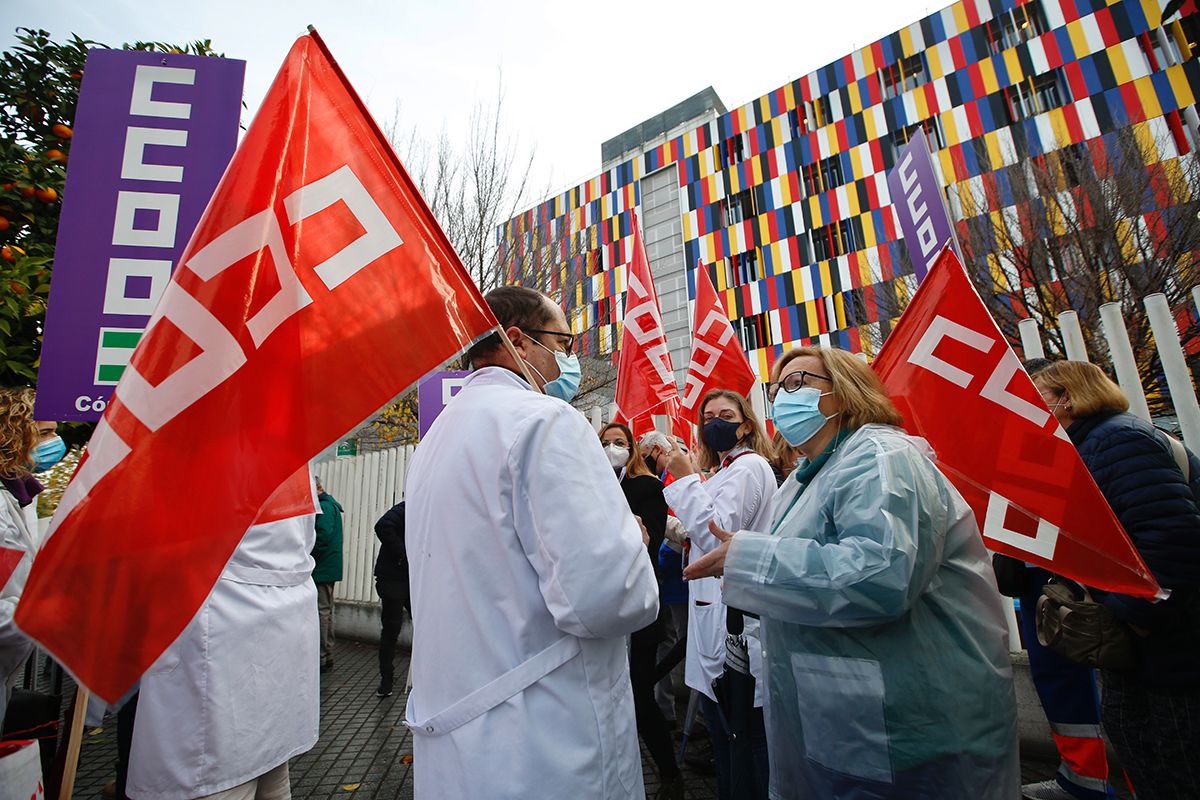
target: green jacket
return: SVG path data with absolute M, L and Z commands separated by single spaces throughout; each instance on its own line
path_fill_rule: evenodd
M 317 516 L 315 545 L 311 554 L 316 562 L 312 575 L 314 583 L 335 583 L 343 579 L 343 561 L 342 548 L 343 538 L 342 517 L 343 509 L 339 502 L 327 493 L 322 493 L 318 497 L 322 513 Z

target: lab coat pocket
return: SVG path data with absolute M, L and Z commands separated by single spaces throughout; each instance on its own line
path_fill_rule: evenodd
M 793 653 L 791 657 L 792 671 L 796 686 L 804 745 L 807 757 L 825 768 L 856 777 L 889 784 L 893 781 L 884 709 L 884 681 L 879 663 L 871 660 Z

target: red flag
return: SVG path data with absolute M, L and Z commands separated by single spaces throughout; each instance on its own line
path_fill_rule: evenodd
M 1097 588 L 1144 597 L 1154 597 L 1160 589 L 1116 519 L 1068 437 L 1050 412 L 975 290 L 956 255 L 947 247 L 929 272 L 873 364 L 912 432 L 925 438 L 937 452 L 939 466 L 972 506 L 988 547 Z
M 89 456 L 67 489 L 26 587 L 15 621 L 97 694 L 110 701 L 120 697 L 185 627 L 209 593 L 241 538 L 277 488 L 315 456 L 432 369 L 490 331 L 497 323 L 407 174 L 315 33 L 296 41 L 223 177 L 89 445 Z M 270 517 L 304 499 L 302 491 L 271 503 Z
M 691 356 L 682 401 L 683 411 L 693 423 L 698 423 L 699 404 L 707 391 L 718 388 L 732 390 L 746 397 L 757 381 L 757 377 L 733 330 L 722 301 L 702 264 L 698 262 L 696 272 L 696 293 Z
M 0 547 L 0 588 L 4 587 L 16 569 L 24 555 L 24 551 L 19 549 Z
M 654 416 L 665 416 L 671 418 L 673 431 L 690 443 L 690 427 L 684 419 L 662 322 L 661 312 L 647 256 L 643 244 L 635 210 L 631 210 L 633 231 L 632 260 L 627 275 L 626 304 L 615 397 L 620 417 L 628 422 L 636 436 L 654 429 Z

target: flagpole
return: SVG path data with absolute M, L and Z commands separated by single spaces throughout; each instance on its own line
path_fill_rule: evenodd
M 430 209 L 419 189 L 412 180 L 386 137 L 363 102 L 313 25 L 308 25 L 307 29 L 314 42 L 320 50 L 360 111 L 387 157 L 392 163 L 401 179 L 416 201 L 420 203 L 428 218 L 436 222 L 436 218 Z M 518 353 L 498 322 L 494 329 L 504 346 L 515 361 L 525 379 L 538 391 L 543 391 L 534 379 L 528 366 Z M 443 245 L 448 253 L 453 255 L 460 271 L 467 272 L 458 254 L 439 224 L 434 224 L 431 232 Z
M 71 800 L 75 784 L 82 739 L 90 696 L 90 691 L 80 683 L 77 687 L 72 719 L 68 733 L 68 738 L 63 768 L 63 773 L 59 796 L 60 800 Z

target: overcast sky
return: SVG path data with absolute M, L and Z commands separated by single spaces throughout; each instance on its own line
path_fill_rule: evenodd
M 114 46 L 136 40 L 179 42 L 209 37 L 218 51 L 247 61 L 245 100 L 254 112 L 292 42 L 313 23 L 378 120 L 391 119 L 398 103 L 403 119 L 431 138 L 443 129 L 459 137 L 475 104 L 492 102 L 502 74 L 507 128 L 526 147 L 535 147 L 535 185 L 559 190 L 592 176 L 600 169 L 600 143 L 711 84 L 731 110 L 947 4 L 898 0 L 759 0 L 755 2 L 612 0 L 590 3 L 542 0 L 405 2 L 374 0 L 56 0 L 0 0 L 0 47 L 11 47 L 17 26 L 45 28 L 60 41 L 72 33 Z

